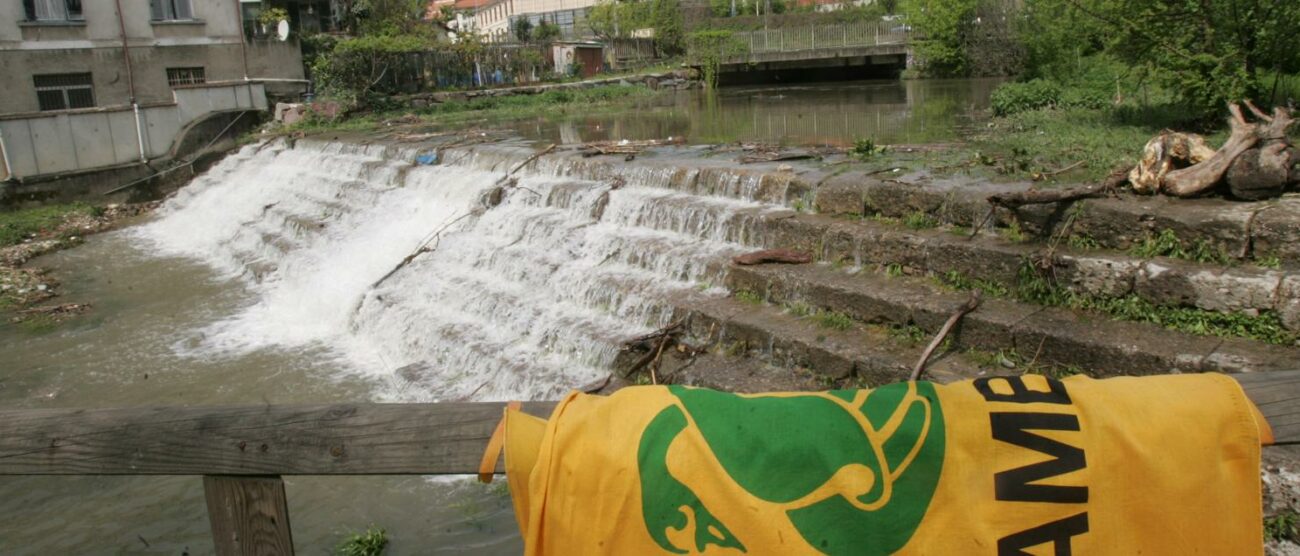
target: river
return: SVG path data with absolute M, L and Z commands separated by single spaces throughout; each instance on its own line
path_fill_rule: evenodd
M 724 184 L 705 196 L 665 188 L 665 176 L 643 175 L 614 192 L 607 183 L 568 177 L 564 167 L 527 175 L 499 207 L 477 214 L 473 209 L 502 174 L 503 160 L 468 156 L 438 167 L 411 166 L 413 156 L 356 146 L 303 141 L 295 149 L 249 147 L 229 157 L 140 223 L 30 263 L 49 268 L 62 281 L 63 300 L 93 303 L 91 313 L 52 329 L 0 324 L 0 406 L 11 408 L 171 406 L 388 401 L 546 399 L 603 375 L 622 338 L 652 329 L 665 318 L 655 300 L 671 294 L 719 295 L 717 261 L 744 250 L 744 215 L 783 209 L 752 197 L 745 183 Z M 987 104 L 989 81 L 908 81 L 725 89 L 711 100 L 696 92 L 661 95 L 623 114 L 516 121 L 523 136 L 554 141 L 685 137 L 694 142 L 731 141 L 844 144 L 865 136 L 882 143 L 953 141 Z M 0 477 L 0 554 L 206 554 L 213 551 L 199 477 Z M 380 477 L 334 478 L 289 477 L 286 481 L 294 538 L 301 554 L 323 554 L 350 533 L 373 523 L 389 531 L 392 554 L 464 553 L 517 554 L 522 548 L 503 485 L 480 485 L 466 478 Z M 438 248 L 386 278 L 397 262 L 432 239 Z

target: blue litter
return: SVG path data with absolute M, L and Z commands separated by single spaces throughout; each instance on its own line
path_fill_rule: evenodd
M 416 157 L 417 164 L 422 165 L 433 165 L 438 163 L 438 156 L 435 152 L 434 154 L 420 155 Z

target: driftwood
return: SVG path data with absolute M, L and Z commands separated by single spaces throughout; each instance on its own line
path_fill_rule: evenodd
M 664 350 L 668 344 L 679 342 L 681 336 L 685 334 L 685 327 L 684 320 L 679 319 L 665 327 L 649 334 L 626 341 L 622 349 L 629 352 L 645 352 L 643 356 L 638 359 L 623 373 L 625 377 L 630 377 L 646 369 L 651 369 L 653 379 L 657 384 L 657 377 L 654 377 L 654 369 L 657 369 Z
M 919 380 L 925 369 L 927 363 L 935 350 L 939 347 L 950 332 L 963 317 L 977 308 L 981 301 L 980 290 L 974 290 L 968 300 L 953 313 L 920 357 L 910 376 L 908 381 L 915 381 Z
M 734 264 L 741 265 L 752 265 L 768 263 L 795 264 L 807 264 L 812 262 L 812 257 L 805 253 L 787 249 L 771 249 L 758 251 L 737 256 L 732 259 Z
M 664 140 L 644 140 L 634 141 L 628 140 L 591 142 L 582 144 L 579 149 L 582 156 L 587 157 L 602 155 L 618 154 L 628 156 L 635 156 L 646 148 L 669 145 L 676 145 L 684 143 L 684 138 L 671 138 Z
M 991 195 L 986 199 L 992 205 L 1013 210 L 1025 205 L 1067 202 L 1082 199 L 1103 197 L 1113 193 L 1126 178 L 1121 174 L 1113 174 L 1102 182 L 1080 187 L 1047 190 L 1031 189 L 1024 191 Z
M 750 155 L 745 155 L 739 158 L 740 163 L 745 164 L 768 162 L 800 160 L 813 159 L 819 157 L 816 154 L 804 151 L 788 152 L 777 152 L 762 152 Z
M 1277 106 L 1271 115 L 1264 112 L 1248 100 L 1245 104 L 1257 121 L 1252 123 L 1246 120 L 1240 105 L 1228 104 L 1230 136 L 1217 151 L 1211 151 L 1199 135 L 1165 132 L 1148 142 L 1141 161 L 1127 176 L 1135 191 L 1150 193 L 1162 193 L 1178 197 L 1190 197 L 1205 194 L 1226 183 L 1235 197 L 1252 200 L 1278 196 L 1289 183 L 1299 181 L 1293 170 L 1297 157 L 1286 136 L 1287 129 L 1294 123 L 1289 109 Z

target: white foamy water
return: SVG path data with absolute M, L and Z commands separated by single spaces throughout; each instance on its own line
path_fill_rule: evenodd
M 489 208 L 482 199 L 519 159 L 478 153 L 438 166 L 412 166 L 415 153 L 355 145 L 300 142 L 297 147 L 246 147 L 185 188 L 159 211 L 159 218 L 135 232 L 163 253 L 199 259 L 219 270 L 224 278 L 246 281 L 255 295 L 251 305 L 199 333 L 202 340 L 184 345 L 188 355 L 210 357 L 261 349 L 330 348 L 358 371 L 382 378 L 381 400 L 549 398 L 604 376 L 622 341 L 667 323 L 666 298 L 722 282 L 726 259 L 743 250 L 758 215 L 776 207 L 736 198 L 697 195 L 669 189 L 663 179 L 632 173 L 624 186 L 567 177 L 563 169 L 543 165 L 545 175 L 517 174 L 519 187 L 508 189 L 501 204 Z M 383 278 L 423 245 L 431 249 Z

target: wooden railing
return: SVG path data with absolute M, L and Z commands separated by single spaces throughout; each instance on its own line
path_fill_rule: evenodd
M 851 23 L 811 25 L 806 26 L 735 33 L 733 36 L 742 44 L 746 45 L 749 53 L 788 52 L 829 48 L 902 44 L 908 41 L 909 31 L 899 23 L 868 21 Z
M 428 475 L 476 473 L 487 441 L 502 415 L 503 403 L 441 403 L 433 404 L 362 404 L 275 406 L 110 409 L 0 410 L 0 475 L 202 475 L 216 551 L 219 555 L 266 555 L 294 553 L 282 475 Z M 1278 444 L 1300 444 L 1300 371 L 1233 375 L 1269 421 Z M 524 403 L 524 411 L 541 416 L 550 415 L 554 402 Z

